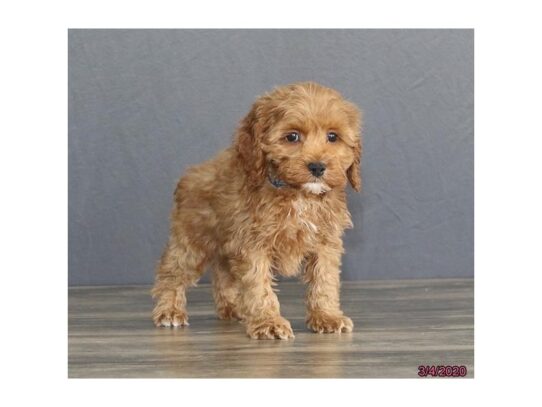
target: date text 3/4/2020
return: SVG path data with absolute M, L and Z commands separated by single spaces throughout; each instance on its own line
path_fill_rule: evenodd
M 465 377 L 467 374 L 467 370 L 466 366 L 462 365 L 419 365 L 418 368 L 418 376 L 423 377 Z

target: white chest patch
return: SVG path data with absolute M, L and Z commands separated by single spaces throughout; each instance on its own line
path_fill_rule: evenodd
M 319 195 L 326 192 L 330 189 L 326 184 L 319 182 L 310 182 L 302 185 L 302 188 L 307 191 L 311 193 Z

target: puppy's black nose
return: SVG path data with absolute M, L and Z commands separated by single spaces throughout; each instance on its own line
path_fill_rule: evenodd
M 308 164 L 308 168 L 313 175 L 317 177 L 321 177 L 323 174 L 326 168 L 325 164 L 321 162 L 313 162 Z

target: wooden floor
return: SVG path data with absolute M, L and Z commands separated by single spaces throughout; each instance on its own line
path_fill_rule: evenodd
M 284 281 L 278 285 L 282 313 L 292 324 L 296 337 L 289 341 L 271 340 L 261 341 L 248 339 L 241 323 L 220 321 L 215 316 L 209 285 L 202 285 L 188 292 L 190 326 L 183 328 L 154 328 L 150 318 L 152 303 L 149 294 L 150 287 L 86 287 L 69 289 L 69 349 L 68 372 L 70 378 L 111 377 L 159 377 L 238 378 L 264 377 L 305 378 L 417 377 L 418 365 L 466 365 L 468 372 L 467 377 L 474 377 L 473 281 L 469 279 L 382 281 L 342 283 L 342 307 L 355 323 L 354 333 L 349 334 L 313 334 L 306 329 L 304 324 L 303 285 Z

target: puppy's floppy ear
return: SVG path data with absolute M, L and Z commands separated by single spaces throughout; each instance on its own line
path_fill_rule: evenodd
M 234 142 L 234 146 L 243 167 L 246 171 L 249 185 L 254 187 L 260 185 L 265 180 L 266 170 L 265 156 L 261 144 L 263 136 L 263 130 L 261 121 L 259 117 L 261 114 L 261 102 L 257 101 L 252 107 L 251 111 L 247 115 L 241 122 L 237 131 Z
M 353 163 L 347 170 L 347 177 L 354 190 L 360 192 L 362 187 L 361 170 L 361 160 L 362 148 L 361 139 L 362 113 L 353 103 L 347 103 L 347 113 L 351 127 L 354 131 L 355 137 L 355 141 L 353 149 L 355 155 Z
M 347 176 L 350 183 L 354 190 L 360 193 L 362 185 L 360 164 L 361 158 L 361 140 L 359 139 L 354 147 L 354 151 L 355 155 L 354 161 L 351 166 L 347 170 Z

